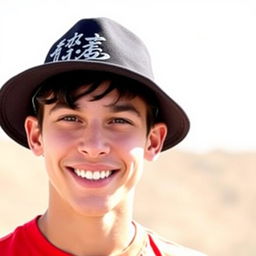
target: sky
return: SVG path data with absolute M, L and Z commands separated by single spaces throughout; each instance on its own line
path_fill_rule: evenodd
M 188 136 L 175 148 L 183 150 L 204 151 L 220 149 L 234 151 L 241 151 L 256 150 L 256 117 L 255 113 L 256 105 L 256 1 L 242 0 L 218 0 L 184 1 L 160 0 L 156 1 L 144 0 L 100 0 L 96 1 L 64 0 L 12 0 L 0 0 L 0 86 L 13 76 L 29 68 L 42 64 L 46 55 L 52 44 L 80 19 L 92 17 L 108 17 L 120 23 L 131 30 L 141 38 L 147 46 L 151 55 L 153 69 L 156 83 L 170 95 L 185 111 L 190 118 L 191 128 Z M 0 131 L 0 139 L 7 139 L 3 131 Z

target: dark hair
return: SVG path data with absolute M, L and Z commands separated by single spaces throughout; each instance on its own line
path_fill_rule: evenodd
M 49 78 L 41 84 L 35 93 L 32 99 L 34 114 L 38 119 L 39 127 L 42 128 L 43 117 L 44 113 L 43 104 L 52 104 L 57 102 L 66 105 L 72 109 L 76 109 L 76 101 L 81 97 L 89 94 L 98 88 L 103 81 L 110 81 L 109 85 L 104 92 L 92 98 L 92 102 L 102 98 L 112 91 L 117 90 L 118 94 L 117 103 L 120 98 L 125 97 L 131 99 L 137 96 L 141 98 L 146 103 L 147 109 L 147 114 L 146 118 L 147 122 L 147 133 L 156 121 L 157 111 L 157 101 L 154 92 L 134 80 L 104 72 L 80 71 L 73 71 L 70 72 L 59 74 Z M 75 93 L 80 86 L 88 86 L 88 89 L 81 94 L 77 95 Z

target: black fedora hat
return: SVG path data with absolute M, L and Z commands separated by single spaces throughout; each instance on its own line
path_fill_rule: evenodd
M 183 110 L 154 82 L 149 54 L 143 42 L 134 34 L 119 24 L 107 18 L 96 18 L 94 19 L 84 19 L 79 21 L 52 46 L 48 53 L 44 64 L 29 69 L 19 74 L 12 78 L 4 84 L 0 91 L 0 124 L 4 131 L 13 139 L 18 143 L 28 148 L 24 124 L 25 118 L 33 113 L 32 108 L 32 100 L 33 95 L 43 81 L 57 74 L 79 70 L 107 72 L 129 78 L 134 80 L 154 91 L 159 103 L 159 121 L 166 122 L 168 129 L 168 133 L 162 150 L 165 150 L 179 143 L 186 135 L 189 129 L 189 121 Z

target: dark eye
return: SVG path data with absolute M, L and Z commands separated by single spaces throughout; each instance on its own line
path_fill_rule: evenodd
M 79 121 L 78 117 L 74 116 L 65 116 L 61 118 L 61 120 L 69 122 L 79 122 Z
M 125 119 L 121 118 L 115 118 L 111 120 L 111 123 L 118 124 L 131 124 L 131 122 Z

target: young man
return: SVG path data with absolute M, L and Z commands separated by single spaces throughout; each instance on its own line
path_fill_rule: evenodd
M 129 255 L 170 255 L 174 256 L 189 255 L 203 255 L 195 251 L 164 240 L 133 221 L 132 215 L 134 191 L 143 171 L 143 163 L 145 159 L 151 161 L 162 151 L 174 146 L 184 138 L 189 128 L 189 121 L 181 108 L 153 82 L 149 55 L 143 43 L 132 33 L 114 21 L 105 18 L 85 19 L 78 22 L 52 46 L 43 65 L 29 69 L 12 78 L 1 88 L 0 99 L 0 116 L 1 126 L 12 139 L 31 150 L 36 156 L 43 156 L 49 179 L 49 203 L 47 211 L 0 240 L 0 256 L 17 256 L 40 255 L 63 256 L 67 255 L 86 256 Z

